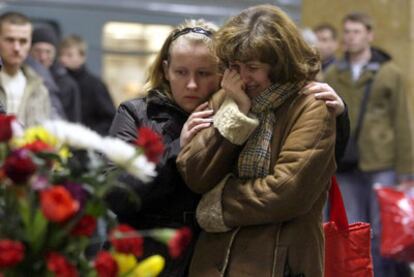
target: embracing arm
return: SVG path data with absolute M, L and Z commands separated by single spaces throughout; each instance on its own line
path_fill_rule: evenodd
M 241 179 L 231 176 L 203 196 L 197 211 L 197 218 L 200 224 L 206 231 L 219 232 L 225 231 L 232 227 L 263 224 L 286 221 L 307 213 L 324 191 L 328 189 L 329 180 L 335 169 L 334 155 L 335 133 L 334 119 L 323 104 L 318 101 L 307 101 L 300 110 L 289 116 L 291 123 L 285 131 L 290 133 L 285 136 L 272 174 L 263 178 L 249 179 Z

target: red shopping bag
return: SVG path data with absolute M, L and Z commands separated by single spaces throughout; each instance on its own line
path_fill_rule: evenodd
M 408 262 L 414 262 L 414 196 L 409 191 L 399 190 L 397 188 L 383 187 L 375 187 L 380 206 L 381 224 L 381 248 L 380 246 L 381 255 L 398 260 Z
M 325 277 L 373 277 L 373 270 L 370 244 L 371 246 L 370 228 L 370 224 L 360 222 L 349 225 L 340 190 L 335 175 L 332 179 L 332 185 L 329 193 L 330 209 L 330 221 L 324 224 L 325 242 Z

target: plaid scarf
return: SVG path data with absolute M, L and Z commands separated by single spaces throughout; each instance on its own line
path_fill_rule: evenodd
M 252 105 L 251 112 L 255 114 L 259 121 L 259 125 L 249 138 L 239 156 L 238 163 L 238 176 L 241 178 L 248 178 L 263 177 L 269 174 L 270 168 L 270 157 L 271 151 L 270 146 L 276 120 L 274 111 L 281 105 L 291 96 L 295 94 L 299 91 L 298 84 L 287 84 L 283 85 L 277 84 L 273 84 L 262 93 L 252 100 Z

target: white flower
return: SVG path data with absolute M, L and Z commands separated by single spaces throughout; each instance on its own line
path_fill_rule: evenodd
M 137 155 L 136 148 L 129 144 L 119 139 L 108 137 L 103 139 L 102 148 L 101 152 L 105 154 L 110 160 L 124 167 L 129 173 L 143 181 L 146 182 L 150 181 L 152 178 L 156 176 L 155 165 L 154 163 L 148 161 L 145 155 Z
M 72 147 L 79 149 L 90 149 L 97 150 L 101 144 L 102 138 L 99 134 L 92 130 L 84 126 L 63 121 L 59 120 L 55 120 L 51 121 L 46 121 L 43 125 L 43 127 L 58 139 L 62 144 L 66 144 Z
M 144 154 L 138 155 L 137 150 L 135 147 L 117 138 L 107 137 L 103 137 L 94 131 L 84 126 L 59 120 L 45 121 L 43 127 L 54 136 L 63 144 L 67 144 L 68 146 L 80 149 L 90 149 L 102 153 L 110 160 L 123 168 L 129 173 L 145 182 L 149 181 L 156 176 L 155 165 L 154 163 L 148 161 Z

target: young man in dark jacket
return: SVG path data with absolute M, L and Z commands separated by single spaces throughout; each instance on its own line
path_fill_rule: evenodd
M 102 135 L 108 134 L 111 123 L 116 111 L 107 87 L 105 85 L 100 79 L 89 72 L 85 65 L 86 59 L 86 44 L 82 38 L 74 34 L 63 39 L 60 45 L 59 58 L 60 62 L 65 66 L 69 73 L 76 81 L 81 91 L 81 109 L 82 117 L 81 122 L 85 125 L 96 131 Z

